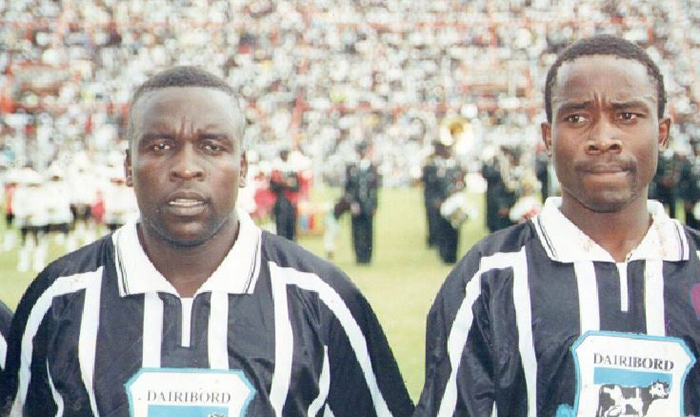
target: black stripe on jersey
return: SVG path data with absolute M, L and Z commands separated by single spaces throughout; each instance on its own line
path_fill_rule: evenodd
M 579 297 L 573 263 L 552 262 L 546 254 L 543 246 L 531 243 L 528 247 L 528 282 L 531 289 L 530 293 L 533 319 L 532 326 L 535 350 L 538 355 L 538 363 L 552 364 L 547 367 L 537 366 L 537 385 L 549 388 L 537 390 L 538 402 L 542 408 L 538 409 L 538 415 L 553 417 L 556 413 L 556 407 L 548 410 L 547 405 L 556 404 L 561 398 L 573 402 L 575 395 L 574 387 L 568 384 L 557 383 L 557 381 L 570 380 L 576 376 L 575 366 L 568 349 L 562 349 L 562 345 L 571 345 L 580 335 L 580 320 Z M 526 408 L 517 413 L 505 415 L 527 416 Z M 520 395 L 527 399 L 525 384 L 518 384 L 524 390 Z
M 119 292 L 119 285 L 115 270 L 111 268 L 105 268 L 103 276 L 100 311 L 100 320 L 95 349 L 95 368 L 94 373 L 96 377 L 94 383 L 95 390 L 101 394 L 97 396 L 97 403 L 98 409 L 102 415 L 112 415 L 122 408 L 122 404 L 127 404 L 127 399 L 123 384 L 141 368 L 143 353 L 143 336 L 144 296 L 140 294 L 126 296 L 122 298 Z M 88 408 L 87 403 L 81 405 Z
M 206 314 L 199 314 L 203 309 L 203 305 L 209 305 L 210 293 L 198 294 L 193 303 L 190 328 L 190 346 L 182 346 L 183 331 L 187 330 L 183 326 L 182 302 L 179 298 L 171 294 L 160 293 L 159 296 L 163 302 L 164 307 L 163 318 L 163 329 L 161 351 L 161 366 L 165 368 L 171 367 L 178 368 L 208 368 L 207 349 L 207 340 L 208 334 L 207 329 L 209 312 L 207 308 Z M 200 335 L 201 339 L 197 339 L 196 335 Z
M 32 385 L 36 383 L 44 384 L 48 375 L 39 369 L 48 363 L 50 374 L 69 381 L 71 386 L 80 388 L 67 390 L 56 387 L 60 399 L 56 400 L 61 404 L 67 415 L 71 415 L 71 406 L 90 403 L 88 393 L 83 383 L 80 363 L 74 359 L 77 353 L 69 350 L 47 350 L 47 346 L 55 344 L 78 346 L 80 337 L 80 324 L 84 316 L 65 316 L 58 322 L 53 321 L 47 314 L 41 327 L 49 323 L 53 324 L 40 329 L 38 335 L 39 340 L 34 343 L 34 349 L 35 357 L 46 357 L 46 362 L 32 360 L 32 377 L 29 388 L 29 394 L 26 401 L 28 407 L 31 411 L 28 415 L 41 415 L 52 416 L 55 412 L 48 412 L 55 407 L 53 397 L 41 399 L 31 396 L 42 390 L 32 389 Z M 65 294 L 54 298 L 52 308 L 63 312 L 69 305 L 80 305 L 84 303 L 85 297 L 85 289 L 77 292 Z
M 622 294 L 623 289 L 621 286 L 619 270 L 613 262 L 594 262 L 595 271 L 599 294 L 605 294 L 605 296 L 589 302 L 598 302 L 600 310 L 600 330 L 609 331 L 639 333 L 646 333 L 646 326 L 644 292 L 644 261 L 635 261 L 627 263 L 627 294 Z M 628 298 L 628 311 L 622 311 L 621 300 L 623 296 Z
M 26 403 L 24 411 L 31 415 L 43 415 L 50 416 L 55 415 L 57 408 L 53 399 L 48 392 L 38 393 L 31 390 L 33 386 L 39 383 L 47 378 L 48 372 L 45 362 L 38 362 L 32 361 L 31 369 L 32 377 L 29 383 L 30 392 L 26 399 Z M 45 356 L 48 344 L 47 329 L 46 320 L 44 320 L 40 326 L 33 343 L 33 356 L 36 357 L 40 355 Z M 75 398 L 85 396 L 84 390 L 81 392 L 72 393 Z
M 517 370 L 512 370 L 512 357 L 518 357 L 519 329 L 513 329 L 509 324 L 509 319 L 515 320 L 516 312 L 514 303 L 487 303 L 487 299 L 491 301 L 495 291 L 513 293 L 513 268 L 488 270 L 481 277 L 481 294 L 472 307 L 475 316 L 482 316 L 487 315 L 500 319 L 488 321 L 488 326 L 484 326 L 477 331 L 470 331 L 467 340 L 467 345 L 474 347 L 475 352 L 463 356 L 460 368 L 457 373 L 457 379 L 464 378 L 465 373 L 487 373 L 492 380 L 495 375 L 507 375 L 508 382 L 504 384 L 504 389 L 499 391 L 494 398 L 500 405 L 499 413 L 506 415 L 527 408 L 527 396 L 525 390 L 519 389 L 525 386 L 525 372 L 523 366 L 517 366 Z M 468 414 L 463 404 L 470 403 L 471 399 L 457 401 L 457 415 Z M 486 346 L 493 346 L 493 340 L 503 340 L 500 349 L 490 352 L 482 348 Z M 492 361 L 481 361 L 477 359 L 490 357 Z M 459 391 L 460 398 L 465 393 Z

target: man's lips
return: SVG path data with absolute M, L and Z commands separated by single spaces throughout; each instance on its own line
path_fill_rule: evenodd
M 624 172 L 628 169 L 619 165 L 594 165 L 592 166 L 584 167 L 583 171 L 587 173 L 596 174 L 602 174 L 615 173 Z
M 176 199 L 168 201 L 168 206 L 175 207 L 193 207 L 205 204 L 203 200 L 196 199 L 182 198 L 176 198 Z
M 193 216 L 202 213 L 210 201 L 200 193 L 191 191 L 178 191 L 169 196 L 166 200 L 166 208 L 170 213 L 181 216 Z
M 578 171 L 587 174 L 599 175 L 610 174 L 624 173 L 632 170 L 632 164 L 620 161 L 610 162 L 596 162 L 582 163 L 577 166 Z

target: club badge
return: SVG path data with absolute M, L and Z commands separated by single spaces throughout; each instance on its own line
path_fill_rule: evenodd
M 248 405 L 255 395 L 255 390 L 242 371 L 235 370 L 186 369 L 172 368 L 144 368 L 134 375 L 125 385 L 129 401 L 131 417 L 245 417 Z
M 685 378 L 696 360 L 682 339 L 671 337 L 662 337 L 605 332 L 587 332 L 574 343 L 571 348 L 575 363 L 577 378 L 577 392 L 574 406 L 560 405 L 556 417 L 621 417 L 684 416 L 683 397 Z

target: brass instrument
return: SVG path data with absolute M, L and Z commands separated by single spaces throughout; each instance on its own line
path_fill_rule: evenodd
M 450 146 L 458 144 L 460 141 L 465 140 L 471 137 L 473 138 L 473 133 L 471 123 L 466 119 L 460 116 L 450 116 L 442 120 L 439 129 L 439 139 L 440 143 L 446 146 Z

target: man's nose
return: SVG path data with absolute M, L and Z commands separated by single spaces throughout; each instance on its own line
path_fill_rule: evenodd
M 180 180 L 186 180 L 203 179 L 205 175 L 205 172 L 201 164 L 200 157 L 192 144 L 187 143 L 182 146 L 175 156 L 171 170 L 171 177 Z
M 591 153 L 620 152 L 622 149 L 623 144 L 620 138 L 620 131 L 616 126 L 605 118 L 602 118 L 597 121 L 591 129 L 586 145 L 586 152 Z

